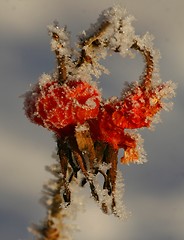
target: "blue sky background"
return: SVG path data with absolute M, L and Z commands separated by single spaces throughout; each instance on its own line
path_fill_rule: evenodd
M 46 26 L 57 19 L 62 26 L 67 25 L 74 41 L 78 33 L 89 27 L 90 23 L 94 23 L 102 10 L 118 3 L 127 9 L 130 14 L 134 15 L 137 20 L 134 25 L 137 34 L 144 34 L 147 30 L 155 36 L 155 46 L 160 49 L 162 57 L 160 64 L 160 70 L 163 81 L 172 80 L 178 84 L 177 95 L 174 101 L 174 111 L 161 113 L 162 123 L 157 125 L 155 131 L 141 130 L 141 133 L 145 140 L 145 149 L 148 155 L 148 163 L 141 165 L 119 166 L 123 173 L 125 185 L 124 201 L 127 207 L 133 213 L 127 222 L 122 222 L 113 217 L 103 215 L 93 201 L 89 200 L 84 213 L 80 213 L 75 222 L 82 230 L 75 234 L 75 240 L 104 240 L 108 239 L 121 240 L 184 240 L 184 234 L 183 224 L 184 220 L 184 130 L 183 124 L 184 116 L 184 19 L 183 13 L 184 2 L 180 0 L 123 0 L 107 0 L 97 1 L 79 0 L 75 1 L 71 0 L 0 0 L 0 71 L 1 75 L 0 84 L 0 193 L 0 235 L 2 240 L 21 240 L 32 239 L 26 228 L 33 222 L 37 222 L 45 216 L 45 210 L 38 202 L 41 196 L 42 185 L 50 176 L 44 171 L 44 166 L 52 163 L 51 153 L 56 147 L 51 133 L 40 127 L 33 125 L 26 119 L 22 110 L 22 100 L 18 97 L 28 89 L 30 84 L 36 82 L 39 76 L 44 72 L 52 72 L 55 65 L 54 55 L 50 51 L 50 42 Z M 143 67 L 142 59 L 138 57 L 133 60 L 127 59 L 122 59 L 118 56 L 114 56 L 105 61 L 112 75 L 101 77 L 101 84 L 105 96 L 118 95 L 124 81 L 137 80 Z

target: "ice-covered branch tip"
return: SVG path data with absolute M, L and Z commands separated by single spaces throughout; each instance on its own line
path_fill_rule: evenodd
M 57 212 L 60 202 L 70 207 L 73 203 L 72 183 L 76 182 L 79 186 L 89 185 L 91 195 L 100 206 L 103 212 L 107 214 L 113 214 L 121 218 L 125 216 L 125 209 L 120 199 L 123 188 L 121 175 L 117 169 L 118 155 L 119 149 L 124 149 L 124 153 L 120 161 L 125 164 L 146 162 L 146 154 L 143 148 L 143 140 L 137 130 L 141 128 L 150 128 L 153 122 L 157 121 L 160 111 L 168 107 L 167 99 L 174 96 L 176 85 L 170 81 L 162 82 L 159 76 L 158 62 L 160 55 L 158 50 L 153 47 L 153 37 L 148 32 L 143 36 L 136 35 L 132 22 L 134 18 L 118 6 L 103 11 L 95 24 L 91 26 L 89 30 L 83 32 L 79 37 L 78 49 L 74 51 L 71 47 L 69 34 L 65 28 L 60 28 L 57 24 L 48 27 L 51 38 L 51 50 L 55 53 L 57 64 L 56 71 L 51 75 L 43 74 L 30 91 L 25 94 L 24 109 L 27 117 L 34 123 L 54 132 L 57 144 L 57 153 L 59 157 L 60 171 L 57 193 L 60 198 L 56 199 L 52 194 L 53 200 L 48 213 Z M 99 64 L 100 59 L 110 56 L 112 52 L 119 53 L 122 57 L 133 56 L 135 51 L 143 55 L 145 66 L 142 75 L 138 80 L 131 83 L 123 90 L 120 98 L 114 97 L 107 99 L 103 98 L 94 77 L 98 78 L 106 69 Z M 103 183 L 98 181 L 99 174 L 103 178 Z
M 47 210 L 47 215 L 43 222 L 39 225 L 33 224 L 29 229 L 29 231 L 33 233 L 33 234 L 39 238 L 36 239 L 43 240 L 56 240 L 65 239 L 67 240 L 66 233 L 64 227 L 65 223 L 64 222 L 65 217 L 66 219 L 66 215 L 67 214 L 62 211 L 61 205 L 63 201 L 61 197 L 60 191 L 61 191 L 63 185 L 63 181 L 61 177 L 60 178 L 61 167 L 58 165 L 54 165 L 52 166 L 47 168 L 48 171 L 52 173 L 55 177 L 53 180 L 48 182 L 44 187 L 44 195 L 42 199 L 42 203 L 46 206 Z
M 53 25 L 48 26 L 49 34 L 50 34 L 52 39 L 51 42 L 51 50 L 55 52 L 56 57 L 57 61 L 58 77 L 58 81 L 61 83 L 65 82 L 67 78 L 67 66 L 69 63 L 71 55 L 70 39 L 69 34 L 66 30 L 66 28 L 59 28 L 59 27 L 56 23 L 52 26 Z

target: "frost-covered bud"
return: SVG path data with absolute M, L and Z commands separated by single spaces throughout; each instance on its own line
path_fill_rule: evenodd
M 50 76 L 44 74 L 40 79 L 38 83 L 33 87 L 31 91 L 27 92 L 25 95 L 24 107 L 26 115 L 32 122 L 42 126 L 48 129 L 58 133 L 62 129 L 72 124 L 74 125 L 78 123 L 82 124 L 88 119 L 95 118 L 98 114 L 100 102 L 100 94 L 98 90 L 95 86 L 90 85 L 88 82 L 80 80 L 70 80 L 66 81 L 62 86 L 56 80 L 52 80 Z

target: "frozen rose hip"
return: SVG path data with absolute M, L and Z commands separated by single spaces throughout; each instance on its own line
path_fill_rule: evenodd
M 57 132 L 61 129 L 71 124 L 84 123 L 88 119 L 95 118 L 98 114 L 100 102 L 100 94 L 96 87 L 89 84 L 88 82 L 80 80 L 74 80 L 66 81 L 62 86 L 56 81 L 50 79 L 44 82 L 42 78 L 32 89 L 32 90 L 26 93 L 25 97 L 24 106 L 25 112 L 27 116 L 31 121 L 48 129 Z

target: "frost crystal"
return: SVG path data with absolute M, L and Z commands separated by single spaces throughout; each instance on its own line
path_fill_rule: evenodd
M 66 30 L 66 28 L 59 28 L 59 26 L 55 25 L 49 25 L 48 28 L 50 35 L 53 37 L 51 41 L 51 50 L 54 51 L 59 51 L 60 56 L 61 55 L 70 56 L 71 54 L 70 37 L 69 33 Z

